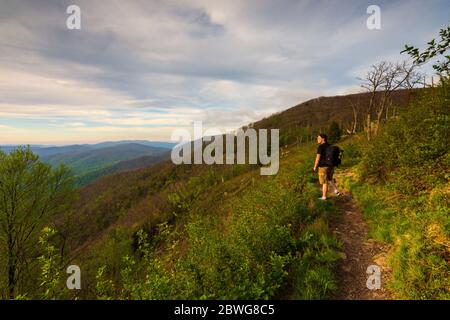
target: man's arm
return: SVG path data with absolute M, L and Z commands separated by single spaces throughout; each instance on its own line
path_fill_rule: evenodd
M 320 160 L 321 155 L 319 154 L 316 155 L 315 163 L 313 169 L 313 171 L 316 171 L 317 168 Z

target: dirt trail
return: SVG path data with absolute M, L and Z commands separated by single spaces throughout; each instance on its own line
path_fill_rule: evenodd
M 364 218 L 360 209 L 352 198 L 349 193 L 344 193 L 336 199 L 336 204 L 339 210 L 339 214 L 330 221 L 330 225 L 334 234 L 344 245 L 345 258 L 340 264 L 338 277 L 339 281 L 337 294 L 332 298 L 342 300 L 384 300 L 392 298 L 385 285 L 390 272 L 386 265 L 385 255 L 388 248 L 372 239 L 368 238 L 368 226 Z M 376 265 L 380 267 L 381 271 L 381 289 L 373 290 L 368 289 L 366 283 L 370 275 L 366 273 L 367 267 L 371 265 Z

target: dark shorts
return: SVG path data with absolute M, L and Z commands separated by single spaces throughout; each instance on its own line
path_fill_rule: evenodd
M 327 183 L 327 181 L 331 181 L 333 179 L 334 167 L 319 167 L 318 169 L 319 183 L 322 184 L 322 185 Z

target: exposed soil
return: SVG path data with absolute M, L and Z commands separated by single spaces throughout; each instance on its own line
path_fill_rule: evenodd
M 338 276 L 339 283 L 337 292 L 333 299 L 342 300 L 382 300 L 393 299 L 386 287 L 386 282 L 389 277 L 390 271 L 386 264 L 386 254 L 388 248 L 372 239 L 368 238 L 368 226 L 364 218 L 360 209 L 352 198 L 350 194 L 342 194 L 336 200 L 336 204 L 339 210 L 339 215 L 330 220 L 330 225 L 335 235 L 344 245 L 345 258 L 339 267 Z M 370 275 L 365 272 L 370 265 L 376 265 L 380 267 L 381 271 L 381 289 L 370 290 L 367 286 L 366 283 Z

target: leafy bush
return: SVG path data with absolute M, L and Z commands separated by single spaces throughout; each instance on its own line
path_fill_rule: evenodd
M 55 230 L 46 226 L 42 231 L 42 234 L 39 238 L 39 243 L 43 250 L 44 254 L 38 257 L 41 269 L 40 280 L 40 286 L 43 292 L 42 295 L 42 299 L 53 299 L 60 279 L 60 267 L 61 259 L 57 252 L 56 247 L 50 242 L 50 238 L 56 234 Z
M 329 143 L 333 144 L 339 141 L 341 137 L 342 133 L 342 131 L 337 122 L 333 121 L 330 125 L 328 131 L 328 139 Z
M 449 299 L 450 267 L 448 263 L 450 243 L 449 178 L 450 158 L 447 143 L 450 132 L 450 84 L 448 79 L 444 79 L 439 87 L 429 89 L 406 110 L 387 123 L 373 142 L 364 149 L 362 161 L 359 168 L 360 181 L 350 183 L 350 188 L 355 195 L 369 221 L 372 237 L 391 243 L 388 262 L 393 271 L 389 285 L 396 295 L 402 298 L 417 299 Z
M 316 188 L 309 182 L 308 165 L 303 156 L 300 168 L 295 161 L 280 176 L 253 179 L 252 187 L 244 189 L 223 204 L 208 208 L 209 212 L 200 210 L 195 201 L 205 201 L 200 197 L 203 190 L 209 190 L 208 197 L 212 196 L 217 180 L 212 172 L 206 178 L 190 179 L 181 196 L 171 195 L 172 209 L 183 208 L 185 226 L 172 228 L 166 224 L 162 225 L 156 239 L 143 231 L 137 232 L 138 242 L 136 253 L 124 257 L 120 283 L 114 284 L 108 280 L 107 270 L 100 268 L 97 275 L 97 290 L 99 299 L 107 299 L 112 297 L 124 299 L 265 299 L 288 296 L 296 298 L 325 298 L 337 287 L 332 270 L 341 256 L 336 252 L 340 245 L 329 235 L 324 213 L 331 208 L 319 207 L 309 199 L 315 198 Z M 230 184 L 243 180 L 241 176 Z M 288 283 L 296 283 L 293 288 Z
M 377 180 L 395 182 L 399 184 L 399 190 L 405 193 L 415 193 L 426 190 L 430 190 L 437 184 L 447 183 L 449 176 L 450 158 L 446 141 L 450 135 L 450 85 L 448 81 L 444 81 L 442 85 L 435 89 L 431 89 L 396 118 L 391 120 L 381 131 L 365 153 L 362 165 L 361 175 L 366 178 L 375 177 Z

